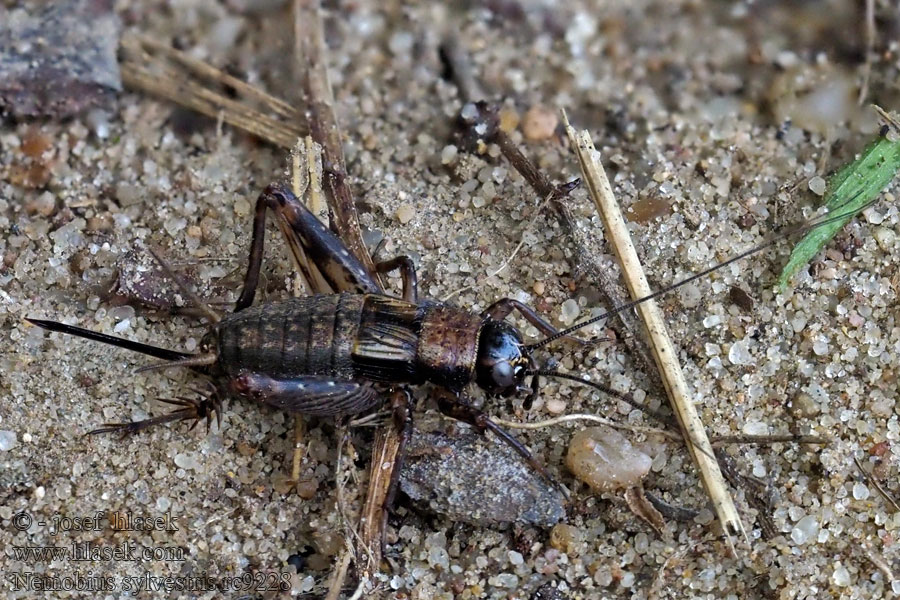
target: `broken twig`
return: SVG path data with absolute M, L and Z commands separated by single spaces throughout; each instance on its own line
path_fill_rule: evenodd
M 625 304 L 625 294 L 615 277 L 595 259 L 594 252 L 598 245 L 590 236 L 579 228 L 571 208 L 566 201 L 571 188 L 568 184 L 557 186 L 524 154 L 510 136 L 499 127 L 493 108 L 485 102 L 487 95 L 472 72 L 469 61 L 457 37 L 449 34 L 441 44 L 442 56 L 456 83 L 463 101 L 472 103 L 479 113 L 472 122 L 467 124 L 470 130 L 478 131 L 484 143 L 495 143 L 508 161 L 537 193 L 541 198 L 550 198 L 553 211 L 577 251 L 577 266 L 582 270 L 586 279 L 595 282 L 603 303 L 613 308 Z M 634 315 L 627 311 L 621 311 L 612 318 L 620 323 L 626 335 L 620 332 L 619 337 L 648 376 L 652 390 L 658 392 L 663 390 L 662 380 L 652 368 L 649 350 L 643 338 L 635 334 L 639 329 Z

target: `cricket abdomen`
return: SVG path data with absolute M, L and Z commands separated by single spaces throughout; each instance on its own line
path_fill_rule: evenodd
M 355 375 L 351 350 L 357 335 L 365 296 L 360 295 L 342 294 L 294 298 L 281 302 L 257 305 L 228 316 L 218 324 L 218 364 L 225 377 L 232 377 L 248 372 L 282 379 L 307 375 L 331 376 L 337 379 L 353 379 Z

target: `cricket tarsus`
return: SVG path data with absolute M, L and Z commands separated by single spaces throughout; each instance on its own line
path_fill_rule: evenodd
M 116 423 L 105 423 L 102 427 L 89 431 L 84 435 L 93 435 L 119 432 L 124 437 L 137 433 L 155 425 L 184 420 L 192 420 L 191 431 L 202 420 L 206 420 L 207 433 L 214 413 L 216 418 L 218 426 L 221 427 L 221 404 L 216 394 L 209 397 L 194 398 L 184 397 L 179 397 L 175 399 L 158 399 L 162 402 L 182 407 L 168 413 L 140 421 Z

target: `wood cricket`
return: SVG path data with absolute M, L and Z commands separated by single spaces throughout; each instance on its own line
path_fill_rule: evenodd
M 661 295 L 771 246 L 777 241 L 845 216 L 827 216 L 773 237 L 763 243 L 673 285 L 559 332 L 529 307 L 511 298 L 499 299 L 479 315 L 437 301 L 419 300 L 413 263 L 404 255 L 375 265 L 379 273 L 400 269 L 403 283 L 402 299 L 389 296 L 342 243 L 287 187 L 274 183 L 264 190 L 256 202 L 249 266 L 233 313 L 222 317 L 207 306 L 158 258 L 164 269 L 213 321 L 196 354 L 170 350 L 48 320 L 27 318 L 31 324 L 53 331 L 79 336 L 156 357 L 166 362 L 138 369 L 142 371 L 180 367 L 190 368 L 211 379 L 210 392 L 196 399 L 165 400 L 180 407 L 171 412 L 136 422 L 109 423 L 88 433 L 134 433 L 154 425 L 181 420 L 198 421 L 221 417 L 221 400 L 229 396 L 308 416 L 339 417 L 358 414 L 374 407 L 379 401 L 379 389 L 394 384 L 429 382 L 448 391 L 439 402 L 441 412 L 471 425 L 483 433 L 489 430 L 517 451 L 529 464 L 551 482 L 550 476 L 521 442 L 468 402 L 463 390 L 474 383 L 492 397 L 527 393 L 526 408 L 538 394 L 540 375 L 570 379 L 633 403 L 632 399 L 603 385 L 571 375 L 538 368 L 533 351 L 611 315 Z M 266 213 L 273 210 L 295 258 L 302 250 L 333 289 L 346 291 L 253 305 L 263 257 Z M 504 320 L 515 309 L 547 337 L 527 345 L 518 330 Z

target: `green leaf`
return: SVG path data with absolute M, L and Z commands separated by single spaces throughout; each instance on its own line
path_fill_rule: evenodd
M 836 234 L 841 228 L 862 210 L 891 182 L 900 166 L 900 141 L 892 141 L 885 137 L 881 137 L 867 147 L 859 158 L 841 168 L 829 178 L 826 190 L 825 203 L 831 215 L 847 214 L 845 218 L 837 219 L 810 230 L 794 248 L 778 280 L 778 290 L 783 291 L 793 276 L 817 254 Z

